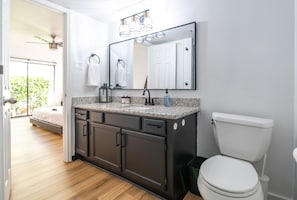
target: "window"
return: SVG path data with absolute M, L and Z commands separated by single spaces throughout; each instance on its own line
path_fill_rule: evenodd
M 32 60 L 18 59 L 14 58 L 10 60 L 9 72 L 10 76 L 10 86 L 11 97 L 17 98 L 18 102 L 11 106 L 11 117 L 27 116 L 31 114 L 34 108 L 43 106 L 50 105 L 54 98 L 55 90 L 55 63 L 47 62 Z

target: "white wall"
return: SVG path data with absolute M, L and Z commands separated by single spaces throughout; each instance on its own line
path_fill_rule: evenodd
M 66 46 L 66 54 L 65 67 L 67 64 L 67 69 L 65 70 L 64 79 L 65 106 L 64 107 L 65 119 L 64 123 L 68 125 L 63 128 L 64 134 L 63 141 L 64 161 L 68 162 L 72 160 L 70 155 L 74 155 L 75 150 L 74 143 L 75 145 L 74 130 L 74 116 L 71 101 L 72 97 L 98 97 L 99 95 L 98 86 L 87 86 L 87 65 L 89 61 L 89 56 L 93 53 L 97 54 L 100 58 L 100 80 L 101 84 L 107 81 L 107 68 L 106 63 L 107 59 L 108 33 L 108 29 L 107 25 L 73 11 L 68 11 L 65 18 L 67 26 L 66 29 L 68 30 Z
M 198 91 L 169 91 L 172 97 L 186 96 L 191 97 L 199 97 L 201 101 L 201 114 L 198 126 L 198 155 L 208 157 L 218 153 L 214 140 L 210 122 L 212 111 L 235 113 L 275 119 L 271 145 L 268 154 L 266 173 L 270 178 L 269 192 L 277 199 L 293 198 L 294 192 L 294 162 L 292 158 L 292 150 L 295 144 L 294 138 L 294 0 L 186 0 L 182 1 L 160 0 L 152 0 L 118 14 L 118 20 L 109 26 L 110 43 L 121 40 L 118 36 L 119 17 L 124 17 L 149 8 L 154 23 L 155 31 L 194 21 L 197 21 L 197 87 Z M 118 96 L 125 95 L 141 96 L 141 90 L 137 91 L 117 91 L 113 93 Z M 164 91 L 151 91 L 152 96 L 163 96 Z
M 94 86 L 87 86 L 87 65 L 89 61 L 89 56 L 93 53 L 97 54 L 101 58 L 100 67 L 100 82 L 100 86 L 105 82 L 107 82 L 107 57 L 108 35 L 108 26 L 91 18 L 72 11 L 70 14 L 70 31 L 69 35 L 70 39 L 68 52 L 70 56 L 70 67 L 69 72 L 70 82 L 71 96 L 74 97 L 99 96 L 98 87 Z

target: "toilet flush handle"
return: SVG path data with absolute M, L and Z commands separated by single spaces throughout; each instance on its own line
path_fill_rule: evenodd
M 216 120 L 212 119 L 212 122 L 211 123 L 214 131 L 216 132 Z
M 211 123 L 214 127 L 216 125 L 216 121 L 213 119 L 212 119 Z
M 297 148 L 295 148 L 293 152 L 293 156 L 296 162 L 297 162 Z

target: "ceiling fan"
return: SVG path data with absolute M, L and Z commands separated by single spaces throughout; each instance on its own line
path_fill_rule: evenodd
M 53 40 L 49 41 L 39 36 L 34 36 L 35 38 L 40 40 L 44 42 L 44 43 L 36 43 L 38 44 L 48 44 L 49 48 L 49 49 L 54 50 L 58 49 L 58 47 L 63 47 L 63 42 L 57 42 L 55 41 L 56 35 L 57 34 L 52 34 L 50 35 L 52 39 Z M 37 42 L 29 42 L 31 43 L 35 43 Z

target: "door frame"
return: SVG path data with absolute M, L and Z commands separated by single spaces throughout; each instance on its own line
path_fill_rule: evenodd
M 69 43 L 70 37 L 69 32 L 70 34 L 70 15 L 71 11 L 68 9 L 58 5 L 45 0 L 30 0 L 31 2 L 48 8 L 56 12 L 63 14 L 63 71 L 63 111 L 64 115 L 63 136 L 63 158 L 64 162 L 72 162 L 72 157 L 74 152 L 73 143 L 74 139 L 71 133 L 72 127 L 72 117 L 71 113 L 72 109 L 72 97 L 70 85 L 70 65 L 69 67 L 70 60 Z
M 0 83 L 0 113 L 1 117 L 0 124 L 1 129 L 0 132 L 0 178 L 0 199 L 9 200 L 11 192 L 11 145 L 10 124 L 9 105 L 5 105 L 5 99 L 9 100 L 9 70 L 8 66 L 9 56 L 9 30 L 10 24 L 9 20 L 10 12 L 9 8 L 10 8 L 10 0 L 1 0 L 0 5 L 0 10 L 1 14 L 0 19 L 1 23 L 0 28 L 0 58 L 1 62 Z

